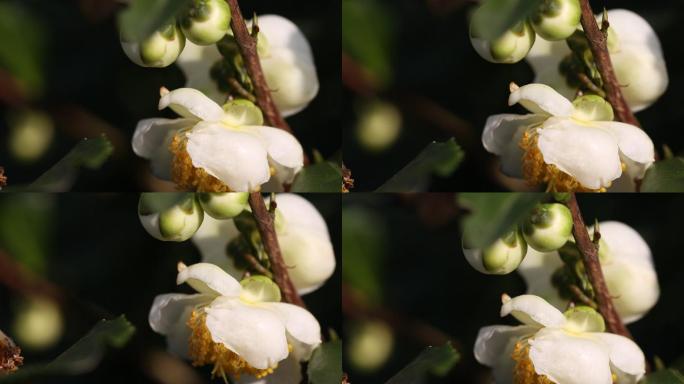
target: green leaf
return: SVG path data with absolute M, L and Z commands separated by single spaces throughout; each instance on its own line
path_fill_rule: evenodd
M 680 157 L 675 157 L 654 163 L 647 171 L 643 180 L 641 187 L 641 192 L 684 192 L 684 158 Z
M 472 17 L 472 30 L 479 36 L 487 40 L 492 40 L 497 38 L 517 23 L 530 15 L 540 4 L 542 0 L 486 0 L 480 7 L 475 10 Z
M 341 383 L 342 379 L 342 345 L 340 340 L 322 343 L 313 353 L 308 365 L 307 374 L 309 379 L 309 383 L 314 384 L 322 384 Z
M 433 142 L 420 152 L 420 154 L 407 165 L 377 189 L 377 192 L 416 192 L 425 190 L 432 174 L 436 174 L 443 177 L 447 177 L 455 171 L 462 161 L 464 157 L 464 152 L 453 138 L 443 143 Z
M 684 374 L 677 370 L 673 369 L 663 369 L 646 375 L 643 379 L 639 381 L 639 384 L 684 384 Z
M 60 375 L 77 375 L 86 373 L 95 369 L 102 359 L 108 347 L 121 348 L 127 343 L 135 331 L 134 326 L 122 315 L 112 320 L 103 320 L 98 323 L 82 338 L 52 361 L 45 364 L 26 365 L 11 375 L 0 376 L 0 384 L 24 382 L 42 377 Z
M 24 189 L 29 191 L 52 192 L 63 192 L 68 190 L 73 184 L 80 167 L 84 167 L 90 169 L 97 169 L 107 160 L 113 151 L 113 147 L 109 140 L 104 136 L 92 139 L 84 139 L 77 144 L 70 152 L 30 185 Z
M 463 232 L 463 238 L 467 240 L 467 246 L 474 248 L 482 248 L 489 245 L 523 219 L 546 194 L 540 193 L 462 193 L 459 197 L 460 205 L 472 211 L 463 220 L 462 224 Z
M 343 181 L 341 168 L 336 164 L 328 161 L 319 163 L 313 164 L 303 168 L 294 181 L 291 190 L 293 192 L 340 192 L 341 190 Z
M 428 374 L 443 376 L 447 374 L 459 360 L 461 355 L 448 343 L 440 347 L 428 347 L 414 360 L 385 383 L 388 384 L 414 384 L 422 382 Z
M 125 31 L 126 39 L 132 41 L 139 41 L 145 39 L 165 24 L 169 22 L 185 7 L 190 3 L 190 0 L 132 0 L 129 7 L 119 14 L 119 26 L 121 31 Z

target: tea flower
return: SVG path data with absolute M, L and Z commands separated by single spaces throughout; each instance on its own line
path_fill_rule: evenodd
M 191 88 L 182 88 L 172 91 L 162 88 L 159 109 L 170 108 L 181 117 L 176 119 L 153 118 L 141 120 L 138 124 L 132 140 L 133 150 L 139 156 L 151 160 L 153 173 L 161 178 L 173 180 L 180 189 L 189 190 L 221 192 L 232 191 L 240 192 L 259 191 L 262 185 L 273 178 L 278 184 L 291 183 L 303 165 L 303 149 L 294 136 L 280 129 L 264 126 L 260 110 L 247 100 L 236 100 L 220 106 L 199 91 Z
M 639 111 L 648 107 L 656 101 L 666 90 L 669 80 L 662 51 L 658 37 L 647 21 L 637 14 L 628 10 L 618 9 L 608 11 L 609 31 L 608 46 L 611 59 L 618 81 L 622 85 L 621 90 L 632 110 Z M 537 39 L 526 58 L 535 72 L 534 82 L 546 84 L 551 86 L 567 98 L 571 97 L 576 93 L 577 87 L 569 84 L 559 69 L 562 61 L 572 53 L 564 41 L 553 42 L 542 39 Z
M 277 205 L 276 224 L 276 232 L 285 263 L 288 267 L 289 274 L 299 294 L 309 293 L 319 288 L 333 273 L 336 265 L 335 256 L 327 226 L 323 218 L 314 206 L 307 199 L 295 194 L 278 194 L 276 198 Z M 217 220 L 206 215 L 202 225 L 192 239 L 199 249 L 204 261 L 218 265 L 234 276 L 242 276 L 243 272 L 235 263 L 233 257 L 227 257 L 226 249 L 229 243 L 240 235 L 232 220 Z
M 316 70 L 310 46 L 304 35 L 294 23 L 284 17 L 276 15 L 264 15 L 258 17 L 259 34 L 257 38 L 258 44 L 258 54 L 263 72 L 275 103 L 281 113 L 285 117 L 293 115 L 305 108 L 317 94 L 319 86 Z M 218 88 L 216 83 L 210 76 L 210 70 L 214 63 L 222 59 L 221 55 L 215 45 L 207 46 L 198 46 L 189 41 L 177 61 L 186 76 L 186 86 L 200 90 L 217 102 L 225 101 L 225 96 Z
M 301 307 L 280 302 L 280 292 L 275 284 L 263 276 L 256 276 L 239 282 L 214 264 L 200 263 L 189 266 L 180 263 L 177 284 L 187 283 L 199 293 L 193 294 L 164 294 L 156 297 L 149 314 L 149 324 L 154 331 L 167 336 L 168 347 L 171 352 L 191 360 L 194 366 L 213 365 L 213 374 L 225 378 L 229 376 L 237 379 L 243 375 L 250 375 L 258 379 L 272 374 L 280 363 L 290 356 L 297 361 L 307 361 L 313 351 L 321 342 L 320 327 L 313 315 Z
M 474 346 L 474 355 L 478 362 L 493 368 L 494 378 L 497 384 L 508 383 L 522 384 L 533 383 L 582 384 L 620 384 L 635 383 L 645 374 L 645 358 L 638 345 L 626 337 L 604 332 L 604 321 L 596 311 L 588 307 L 575 307 L 564 314 L 538 296 L 523 295 L 512 298 L 502 295 L 501 317 L 511 315 L 524 324 L 519 326 L 494 325 L 481 328 Z
M 620 222 L 613 221 L 599 222 L 601 237 L 599 249 L 601 266 L 609 290 L 618 313 L 625 323 L 631 323 L 643 317 L 656 303 L 659 297 L 659 285 L 650 250 L 648 245 L 634 229 Z M 562 263 L 557 252 L 543 253 L 532 250 L 528 250 L 527 256 L 521 264 L 518 269 L 528 285 L 528 294 L 541 296 L 558 308 L 567 308 L 568 301 L 560 296 L 557 289 L 550 283 L 553 273 L 561 267 Z
M 613 121 L 613 112 L 609 104 L 597 96 L 583 96 L 571 102 L 545 84 L 530 84 L 520 87 L 512 83 L 509 105 L 520 104 L 532 113 L 526 115 L 504 114 L 490 116 L 485 125 L 482 140 L 486 150 L 501 157 L 502 171 L 509 176 L 523 177 L 532 184 L 546 184 L 549 190 L 560 191 L 588 190 L 603 191 L 624 173 L 632 180 L 643 178 L 646 170 L 654 161 L 654 146 L 647 134 L 635 126 Z

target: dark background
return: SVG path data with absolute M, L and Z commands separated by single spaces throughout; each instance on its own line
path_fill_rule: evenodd
M 343 196 L 343 222 L 345 237 L 350 226 L 349 213 L 363 211 L 367 216 L 365 221 L 374 224 L 365 229 L 366 233 L 375 233 L 380 240 L 380 252 L 350 256 L 345 238 L 343 292 L 354 289 L 363 297 L 370 300 L 358 283 L 350 284 L 352 274 L 359 276 L 359 269 L 348 269 L 348 261 L 353 257 L 365 258 L 370 263 L 379 258 L 382 266 L 374 276 L 381 285 L 381 298 L 376 306 L 392 319 L 401 319 L 401 331 L 395 325 L 395 348 L 386 364 L 374 373 L 361 373 L 345 358 L 345 371 L 349 373 L 351 383 L 382 383 L 408 364 L 427 346 L 426 328 L 443 334 L 454 340 L 462 359 L 447 378 L 428 381 L 432 383 L 490 383 L 489 369 L 475 361 L 472 351 L 478 330 L 483 326 L 498 324 L 518 324 L 513 318 L 499 318 L 501 293 L 513 296 L 525 293 L 526 287 L 521 277 L 515 272 L 504 276 L 484 275 L 473 269 L 462 255 L 459 222 L 462 212 L 456 211 L 454 194 L 429 193 L 415 195 L 361 194 Z M 684 212 L 684 197 L 676 195 L 598 195 L 582 194 L 577 198 L 586 222 L 615 220 L 624 222 L 639 232 L 652 250 L 661 291 L 660 299 L 648 314 L 628 327 L 649 360 L 658 355 L 668 365 L 684 354 L 684 331 L 681 326 L 684 319 L 681 295 L 684 291 L 681 228 L 680 220 Z M 349 332 L 350 318 L 374 316 L 344 309 L 345 331 Z M 345 346 L 351 341 L 346 337 Z
M 352 170 L 357 191 L 368 191 L 376 189 L 410 161 L 432 140 L 443 141 L 453 136 L 466 152 L 466 160 L 450 178 L 434 177 L 429 191 L 485 191 L 506 190 L 510 188 L 495 176 L 497 167 L 494 163 L 495 157 L 484 150 L 481 143 L 481 134 L 487 116 L 502 113 L 516 113 L 518 109 L 507 106 L 508 84 L 512 81 L 522 85 L 533 81 L 533 72 L 525 60 L 512 65 L 490 63 L 478 56 L 469 42 L 467 17 L 477 2 L 465 0 L 373 0 L 368 2 L 378 5 L 390 32 L 385 46 L 391 71 L 389 84 L 379 94 L 380 98 L 394 103 L 402 111 L 403 119 L 402 133 L 396 143 L 386 151 L 378 154 L 365 150 L 355 138 L 354 131 L 359 109 L 368 102 L 343 79 L 343 128 L 345 164 Z M 684 90 L 684 67 L 681 43 L 684 27 L 679 17 L 684 11 L 684 3 L 677 1 L 604 0 L 590 2 L 596 14 L 604 7 L 608 9 L 624 8 L 633 10 L 649 22 L 660 39 L 670 80 L 667 90 L 655 104 L 636 115 L 654 143 L 656 148 L 662 155 L 662 146 L 666 144 L 677 154 L 684 150 L 680 126 L 684 118 L 684 111 L 680 106 Z M 365 0 L 342 0 L 352 2 Z
M 50 361 L 81 337 L 99 320 L 124 314 L 137 329 L 128 345 L 120 350 L 110 349 L 100 366 L 92 373 L 76 377 L 54 378 L 39 382 L 54 383 L 113 383 L 156 382 L 149 373 L 160 357 L 165 358 L 168 372 L 190 370 L 200 383 L 210 381 L 210 369 L 192 369 L 189 364 L 170 357 L 165 351 L 165 337 L 154 333 L 148 326 L 149 310 L 155 295 L 173 292 L 193 292 L 189 287 L 175 285 L 178 260 L 189 264 L 201 261 L 199 252 L 192 242 L 161 242 L 149 236 L 140 223 L 137 214 L 138 194 L 84 194 L 72 193 L 58 195 L 42 194 L 5 194 L 0 196 L 0 251 L 30 270 L 39 272 L 40 280 L 53 283 L 65 296 L 60 305 L 64 316 L 65 331 L 56 347 L 43 351 L 24 350 L 25 364 Z M 319 289 L 303 297 L 308 308 L 316 317 L 326 335 L 329 328 L 340 334 L 342 326 L 340 308 L 340 228 L 341 216 L 339 195 L 311 194 L 306 196 L 317 208 L 327 222 L 338 263 L 336 273 Z M 12 336 L 11 324 L 17 304 L 27 294 L 36 290 L 24 284 L 20 290 L 10 290 L 6 284 L 14 278 L 9 270 L 0 271 L 0 329 Z M 38 252 L 27 252 L 25 247 L 17 249 L 5 236 L 9 233 L 21 237 L 22 244 L 30 243 L 40 248 Z M 14 228 L 32 229 L 9 232 L 7 225 L 7 220 L 14 220 Z
M 25 11 L 45 32 L 41 34 L 44 45 L 40 62 L 46 84 L 43 96 L 33 100 L 24 100 L 3 91 L 0 100 L 0 166 L 4 166 L 11 185 L 25 184 L 34 180 L 70 150 L 82 137 L 95 137 L 105 132 L 115 147 L 114 155 L 99 171 L 84 170 L 73 189 L 77 191 L 128 191 L 168 189 L 170 185 L 161 185 L 150 178 L 148 162 L 132 153 L 130 141 L 138 119 L 154 117 L 174 117 L 173 112 L 157 110 L 160 85 L 171 89 L 183 86 L 185 81 L 182 72 L 174 65 L 162 69 L 140 67 L 131 62 L 121 49 L 116 24 L 116 14 L 121 6 L 117 0 L 74 0 L 56 1 L 34 0 L 2 0 L 15 4 Z M 288 18 L 299 26 L 311 44 L 318 73 L 320 88 L 318 95 L 305 110 L 288 119 L 302 145 L 309 154 L 316 148 L 326 158 L 334 155 L 342 147 L 339 131 L 340 107 L 339 57 L 340 11 L 335 0 L 305 2 L 290 0 L 256 0 L 241 2 L 242 13 L 248 18 L 253 14 L 278 14 Z M 56 124 L 55 137 L 47 153 L 36 162 L 24 164 L 13 159 L 7 150 L 7 118 L 12 111 L 29 107 L 49 112 Z M 11 73 L 3 73 L 3 65 L 0 59 L 0 75 L 13 77 Z M 0 50 L 5 49 L 0 36 Z

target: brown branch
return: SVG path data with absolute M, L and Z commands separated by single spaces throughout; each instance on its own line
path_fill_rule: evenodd
M 4 173 L 4 168 L 2 167 L 0 167 L 0 190 L 7 185 L 7 178 Z
M 598 248 L 592 241 L 583 219 L 577 202 L 575 193 L 572 193 L 567 203 L 568 206 L 571 211 L 573 220 L 573 235 L 576 241 L 577 247 L 580 251 L 587 275 L 594 289 L 596 301 L 598 305 L 598 309 L 605 321 L 609 332 L 632 338 L 630 333 L 623 323 L 614 306 L 603 275 L 598 255 Z
M 255 256 L 249 253 L 246 253 L 242 255 L 245 260 L 255 271 L 260 273 L 272 279 L 273 278 L 273 274 L 258 261 Z
M 278 242 L 275 230 L 274 221 L 266 206 L 260 192 L 252 192 L 249 196 L 249 203 L 261 237 L 262 241 L 270 260 L 274 278 L 281 291 L 284 301 L 293 304 L 305 307 L 304 303 L 298 294 L 289 276 Z
M 620 88 L 610 57 L 607 46 L 607 37 L 599 27 L 588 0 L 580 0 L 581 8 L 581 24 L 584 30 L 595 62 L 604 84 L 607 98 L 614 110 L 617 120 L 622 122 L 631 124 L 640 127 L 639 123 L 626 102 Z M 609 22 L 604 19 L 602 23 L 602 27 L 607 28 Z

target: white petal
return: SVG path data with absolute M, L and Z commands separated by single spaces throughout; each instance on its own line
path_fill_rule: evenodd
M 279 316 L 269 309 L 242 303 L 239 299 L 232 299 L 224 297 L 219 297 L 206 308 L 206 325 L 211 334 L 213 341 L 223 343 L 226 347 L 240 356 L 251 366 L 258 369 L 264 369 L 272 367 L 287 357 L 289 353 L 285 327 Z
M 179 322 L 186 307 L 192 307 L 202 303 L 209 302 L 212 300 L 211 296 L 202 294 L 192 294 L 192 295 L 176 293 L 169 293 L 156 296 L 151 307 L 149 315 L 149 326 L 156 332 L 165 335 Z
M 496 325 L 480 328 L 474 347 L 474 355 L 477 361 L 482 364 L 493 368 L 494 379 L 497 384 L 506 384 L 512 382 L 513 374 L 513 368 L 515 363 L 511 356 L 516 343 L 523 338 L 533 334 L 537 328 L 526 326 L 515 326 Z
M 310 358 L 313 351 L 321 342 L 321 332 L 319 323 L 313 315 L 305 309 L 288 303 L 263 303 L 264 306 L 276 312 L 283 321 L 287 330 L 288 338 L 293 346 L 293 356 L 299 361 L 306 361 Z
M 140 120 L 137 125 L 132 140 L 132 146 L 135 154 L 143 158 L 149 159 L 162 147 L 169 132 L 175 132 L 183 128 L 188 128 L 195 124 L 195 120 L 191 119 L 177 119 L 152 118 Z
M 520 265 L 517 270 L 522 276 L 527 286 L 527 294 L 538 296 L 542 298 L 557 308 L 563 310 L 567 305 L 567 300 L 562 299 L 559 295 L 558 291 L 553 285 L 551 279 L 554 272 L 564 265 L 557 252 L 545 253 L 539 252 L 528 246 L 527 255 Z
M 255 132 L 260 139 L 268 154 L 270 161 L 279 167 L 275 176 L 284 183 L 292 183 L 296 174 L 300 171 L 303 166 L 303 150 L 301 145 L 293 135 L 283 130 L 265 126 L 245 126 L 244 129 Z
M 319 235 L 302 230 L 291 229 L 286 233 L 278 235 L 278 239 L 283 255 L 284 262 L 288 267 L 289 274 L 299 294 L 307 294 L 317 289 L 327 281 L 335 270 L 336 262 L 332 243 L 327 239 L 323 238 Z
M 265 34 L 269 48 L 287 48 L 288 50 L 295 51 L 311 58 L 311 49 L 306 38 L 296 24 L 284 17 L 274 14 L 258 15 L 258 20 L 259 32 Z M 250 20 L 249 25 L 252 25 Z
M 198 263 L 180 268 L 176 281 L 178 285 L 186 283 L 192 287 L 198 292 L 216 296 L 238 297 L 240 295 L 241 287 L 240 283 L 226 272 L 219 267 L 215 265 L 207 263 Z
M 228 257 L 226 250 L 229 242 L 240 235 L 235 225 L 233 220 L 217 220 L 206 214 L 200 227 L 192 238 L 193 243 L 197 246 L 202 257 L 203 262 L 214 264 L 223 269 L 233 276 L 237 278 L 241 276 L 243 271 L 236 266 L 233 257 Z
M 620 83 L 622 92 L 627 102 L 634 112 L 640 111 L 646 108 L 655 102 L 666 91 L 669 81 L 664 60 L 662 55 L 656 55 L 644 50 L 643 46 L 635 47 L 627 46 L 621 48 L 619 52 L 611 53 L 611 58 L 618 81 Z
M 622 9 L 613 9 L 608 12 L 608 19 L 610 26 L 618 36 L 619 44 L 651 46 L 660 50 L 660 44 L 657 36 L 652 28 L 645 19 L 630 10 Z M 597 14 L 597 20 L 601 20 L 602 14 Z
M 521 163 L 523 154 L 522 150 L 519 145 L 520 140 L 525 131 L 531 126 L 539 124 L 546 119 L 547 116 L 531 114 L 524 115 L 508 114 L 490 115 L 485 124 L 482 139 L 485 149 L 491 153 L 501 156 L 501 164 L 502 170 L 506 175 L 514 177 L 522 177 L 522 167 Z
M 542 83 L 550 86 L 564 97 L 570 99 L 574 98 L 576 92 L 576 88 L 569 86 L 564 76 L 560 73 L 559 68 L 560 63 L 564 57 L 571 53 L 565 41 L 549 41 L 539 38 L 536 39 L 532 48 L 526 57 L 527 62 L 531 65 L 535 74 L 534 83 Z
M 508 105 L 512 105 L 519 103 L 531 112 L 535 114 L 540 114 L 550 116 L 558 116 L 560 117 L 571 116 L 574 108 L 571 102 L 549 86 L 544 84 L 536 84 L 535 83 L 525 85 L 512 92 L 509 97 Z
M 295 359 L 289 356 L 288 358 L 280 362 L 277 369 L 271 374 L 261 379 L 257 379 L 250 375 L 242 375 L 240 379 L 235 381 L 238 384 L 294 384 L 302 382 L 302 376 L 301 372 L 302 368 L 300 363 Z
M 210 68 L 217 62 L 223 58 L 214 44 L 206 46 L 196 45 L 187 39 L 185 47 L 176 62 L 183 72 L 186 78 L 185 87 L 199 90 L 217 103 L 222 104 L 226 99 L 226 95 L 218 89 L 217 84 L 210 76 Z
M 571 119 L 559 118 L 550 118 L 544 124 L 543 128 L 539 131 L 538 146 L 546 163 L 555 165 L 562 171 L 574 177 L 586 188 L 597 189 L 610 186 L 611 182 L 619 177 L 622 173 L 617 140 L 613 135 L 599 128 L 578 124 Z
M 619 384 L 636 384 L 645 372 L 645 357 L 638 345 L 631 340 L 623 336 L 607 333 L 596 333 L 591 335 L 602 341 L 607 349 L 609 356 L 611 366 L 617 375 Z
M 266 150 L 260 140 L 253 135 L 245 131 L 229 129 L 220 124 L 214 123 L 206 123 L 200 122 L 193 130 L 187 134 L 187 151 L 192 160 L 193 166 L 204 169 L 208 173 L 222 181 L 234 192 L 249 192 L 258 190 L 259 186 L 269 180 L 270 174 Z
M 571 384 L 612 384 L 612 379 L 610 368 L 610 362 L 607 351 L 602 345 L 591 339 L 584 337 L 576 337 L 557 329 L 543 329 L 529 340 L 530 348 L 529 355 L 537 374 L 544 375 L 556 383 Z
M 500 312 L 501 317 L 511 315 L 524 324 L 536 327 L 562 327 L 566 322 L 564 315 L 557 309 L 540 297 L 532 295 L 521 295 L 513 298 L 505 299 Z
M 604 240 L 609 252 L 612 257 L 627 261 L 646 268 L 653 269 L 654 267 L 651 251 L 648 245 L 638 232 L 631 227 L 621 222 L 615 221 L 604 221 L 599 223 L 599 227 L 601 235 L 601 239 Z M 593 227 L 589 227 L 589 231 L 593 231 Z
M 198 90 L 190 88 L 180 88 L 161 95 L 159 103 L 159 110 L 169 107 L 182 117 L 193 118 L 208 121 L 220 121 L 224 114 L 223 109 L 215 102 Z
M 628 167 L 627 171 L 632 178 L 641 179 L 644 175 L 646 170 L 654 161 L 654 147 L 653 143 L 647 134 L 641 129 L 632 125 L 619 122 L 595 122 L 594 124 L 610 132 L 616 138 L 621 154 L 628 159 L 632 161 L 632 168 Z
M 297 194 L 285 193 L 276 195 L 277 210 L 281 213 L 282 225 L 277 226 L 278 233 L 282 233 L 287 232 L 288 228 L 294 228 L 308 231 L 328 240 L 330 239 L 328 228 L 324 219 L 315 206 L 305 198 Z M 267 197 L 266 202 L 270 201 Z

